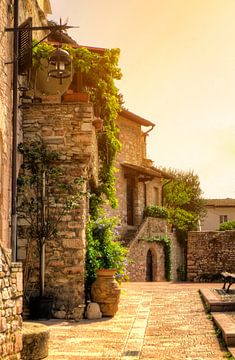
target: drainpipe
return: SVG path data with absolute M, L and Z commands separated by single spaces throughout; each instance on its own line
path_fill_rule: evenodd
M 143 135 L 147 135 L 148 133 L 152 131 L 155 126 L 156 125 L 152 125 L 150 129 L 143 133 Z
M 18 112 L 18 31 L 14 31 L 13 56 L 13 107 L 12 130 L 12 197 L 11 230 L 11 237 L 12 259 L 14 261 L 16 261 L 17 245 L 17 217 L 16 208 L 17 186 L 17 134 Z M 14 28 L 18 28 L 19 22 L 18 23 L 19 13 L 19 0 L 14 0 Z

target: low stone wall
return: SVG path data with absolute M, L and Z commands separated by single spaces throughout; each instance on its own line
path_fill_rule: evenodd
M 209 279 L 211 275 L 218 274 L 225 270 L 229 272 L 235 272 L 235 231 L 218 231 L 214 232 L 189 232 L 188 238 L 187 261 L 187 277 L 189 281 L 196 281 Z
M 22 311 L 22 266 L 20 263 L 10 262 L 10 251 L 9 253 L 0 246 L 0 358 L 3 360 L 16 360 L 21 358 L 20 353 L 22 349 L 22 336 L 21 331 L 22 323 L 22 319 L 21 315 Z

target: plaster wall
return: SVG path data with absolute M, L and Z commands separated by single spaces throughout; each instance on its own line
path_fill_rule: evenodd
M 215 231 L 219 229 L 220 223 L 220 216 L 223 215 L 227 215 L 228 221 L 233 220 L 235 220 L 235 207 L 231 207 L 225 206 L 226 207 L 218 206 L 220 207 L 212 206 L 207 206 L 206 209 L 207 211 L 206 216 L 201 225 L 202 231 Z

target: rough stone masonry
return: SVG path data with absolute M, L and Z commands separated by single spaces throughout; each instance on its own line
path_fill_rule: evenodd
M 96 181 L 98 167 L 95 129 L 92 123 L 94 119 L 92 105 L 79 103 L 68 104 L 64 103 L 52 104 L 45 104 L 34 104 L 24 111 L 23 118 L 23 129 L 24 141 L 31 142 L 41 138 L 52 149 L 58 151 L 60 158 L 60 164 L 65 170 L 67 181 L 73 181 L 76 177 L 83 176 L 87 181 L 86 183 L 87 187 L 90 180 Z M 53 317 L 62 318 L 80 319 L 83 315 L 85 298 L 84 293 L 84 273 L 86 240 L 85 233 L 85 229 L 87 217 L 87 200 L 85 196 L 81 202 L 79 209 L 73 209 L 63 217 L 60 224 L 58 236 L 46 243 L 46 273 L 45 286 L 46 294 L 51 295 L 55 298 Z M 37 255 L 33 257 L 33 271 L 29 283 L 29 287 L 36 295 L 38 292 L 39 267 Z M 19 241 L 19 247 L 18 252 L 23 263 L 25 262 L 25 249 L 26 239 L 22 238 Z

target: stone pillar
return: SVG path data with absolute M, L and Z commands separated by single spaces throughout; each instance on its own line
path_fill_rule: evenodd
M 70 104 L 58 103 L 60 104 L 35 104 L 23 112 L 23 127 L 24 141 L 35 141 L 39 136 L 47 143 L 50 148 L 57 151 L 60 157 L 60 165 L 65 169 L 66 177 L 69 181 L 73 181 L 77 177 L 82 176 L 86 178 L 88 182 L 91 178 L 96 180 L 98 167 L 97 154 L 97 148 L 95 130 L 92 124 L 93 120 L 93 109 L 91 104 L 74 103 Z M 59 226 L 59 233 L 55 238 L 47 242 L 46 247 L 46 271 L 45 288 L 47 293 L 55 297 L 54 316 L 60 318 L 69 318 L 78 319 L 82 317 L 85 299 L 84 292 L 84 284 L 86 237 L 85 233 L 87 216 L 87 199 L 84 197 L 79 208 L 72 210 L 63 217 Z M 30 280 L 33 289 L 38 281 L 38 263 L 35 258 L 34 270 Z M 21 246 L 24 246 L 24 239 L 21 239 Z M 22 247 L 20 253 L 23 255 Z

